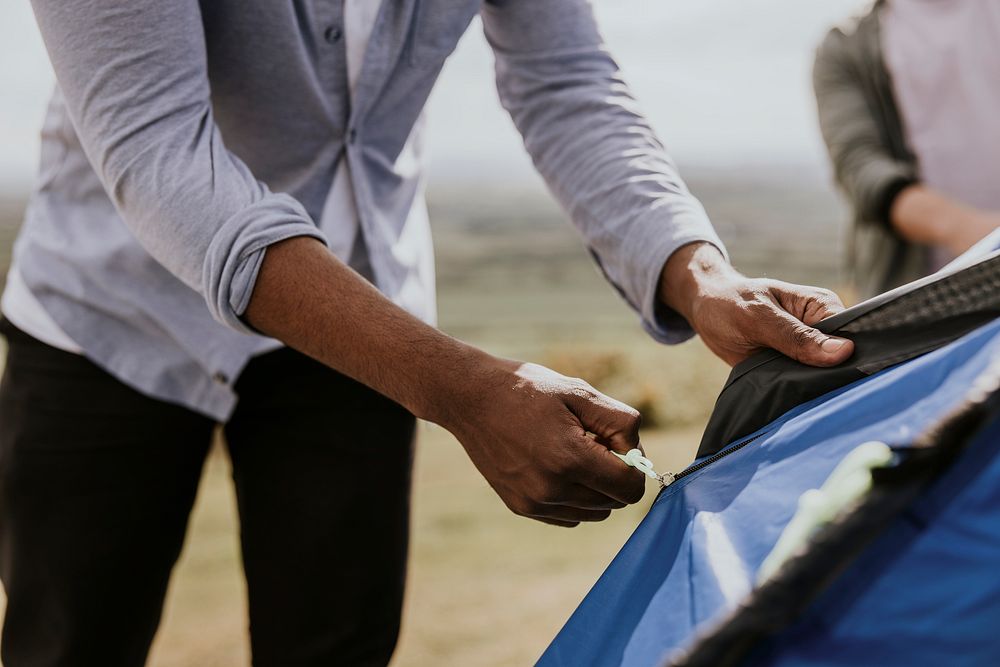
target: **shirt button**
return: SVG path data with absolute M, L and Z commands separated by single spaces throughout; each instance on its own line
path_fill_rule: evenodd
M 357 128 L 351 128 L 348 133 L 348 142 L 351 144 L 355 144 L 357 137 Z
M 330 44 L 335 44 L 340 41 L 343 35 L 342 28 L 335 26 L 328 26 L 324 32 L 324 39 Z
M 214 381 L 220 384 L 227 385 L 229 384 L 230 379 L 227 374 L 220 371 L 216 373 L 213 377 Z

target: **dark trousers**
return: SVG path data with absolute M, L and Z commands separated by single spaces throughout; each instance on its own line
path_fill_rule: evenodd
M 85 358 L 49 347 L 4 322 L 0 327 L 8 339 L 9 353 L 0 388 L 0 573 L 8 598 L 2 636 L 2 660 L 5 667 L 89 666 L 142 666 L 159 621 L 170 572 L 179 554 L 215 422 L 184 408 L 149 398 L 119 382 Z M 242 553 L 248 588 L 251 645 L 255 665 L 385 665 L 391 656 L 398 632 L 405 574 L 414 418 L 398 404 L 294 351 L 285 349 L 254 358 L 236 383 L 240 405 L 223 430 L 231 459 L 240 520 Z

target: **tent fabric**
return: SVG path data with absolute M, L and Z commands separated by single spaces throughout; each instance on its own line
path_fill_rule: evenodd
M 893 563 L 891 555 L 880 551 L 875 540 L 886 540 L 894 554 L 903 554 L 908 545 L 905 535 L 919 536 L 924 530 L 893 533 L 893 524 L 927 526 L 938 516 L 938 509 L 947 507 L 947 500 L 976 482 L 975 473 L 988 467 L 1000 448 L 1000 441 L 990 429 L 1000 414 L 1000 360 L 994 359 L 990 368 L 969 388 L 963 405 L 912 443 L 891 451 L 890 465 L 871 470 L 873 485 L 866 494 L 843 509 L 833 521 L 820 528 L 805 545 L 784 562 L 776 574 L 759 586 L 731 612 L 706 625 L 684 653 L 671 662 L 677 667 L 723 667 L 747 664 L 743 659 L 754 649 L 760 655 L 763 640 L 786 631 L 832 583 L 864 579 L 863 573 L 873 571 L 870 565 L 841 579 L 841 573 L 854 566 L 852 562 L 875 542 L 876 563 Z M 890 633 L 881 637 L 883 651 L 901 640 L 899 635 Z M 806 631 L 804 624 L 797 622 L 791 637 L 800 638 Z M 978 630 L 978 637 L 987 638 L 986 655 L 993 649 L 989 635 Z M 975 621 L 996 622 L 988 613 L 977 616 Z M 995 488 L 996 480 L 986 474 L 981 481 Z M 978 525 L 988 525 L 989 517 L 977 516 Z M 965 645 L 963 655 L 974 652 L 974 643 Z M 921 594 L 934 590 L 914 588 L 913 592 Z M 921 584 L 912 580 L 906 590 Z M 901 651 L 895 647 L 890 653 L 897 656 Z M 953 462 L 964 456 L 957 467 Z M 926 648 L 921 655 L 930 656 Z
M 1000 422 L 995 422 L 973 441 L 969 451 L 927 495 L 921 498 L 879 538 L 798 621 L 774 637 L 763 641 L 742 664 L 795 667 L 835 665 L 979 666 L 1000 664 L 1000 578 L 995 575 L 1000 552 Z
M 739 609 L 753 601 L 755 573 L 796 509 L 797 498 L 807 489 L 819 487 L 839 461 L 859 444 L 878 439 L 907 454 L 926 432 L 965 404 L 968 392 L 1000 355 L 1000 322 L 994 319 L 935 351 L 863 377 L 796 407 L 724 449 L 721 456 L 664 489 L 638 528 L 541 658 L 540 666 L 652 666 L 672 659 L 683 665 L 713 636 L 724 637 Z M 785 629 L 780 628 L 752 647 L 741 665 L 1000 665 L 1000 578 L 994 574 L 1000 555 L 1000 425 L 991 424 L 976 435 L 957 459 L 865 548 L 838 571 L 818 570 L 812 574 L 830 584 Z M 754 411 L 757 403 L 748 399 L 742 409 Z
M 718 400 L 699 447 L 698 456 L 703 457 L 719 451 L 728 444 L 757 430 L 799 404 L 889 367 L 938 348 L 1000 316 L 1000 256 L 992 255 L 977 263 L 907 285 L 848 309 L 817 325 L 822 331 L 853 339 L 857 351 L 848 363 L 832 368 L 810 367 L 772 351 L 759 353 L 734 368 Z

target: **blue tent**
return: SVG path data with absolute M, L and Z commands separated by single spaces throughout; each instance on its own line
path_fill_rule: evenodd
M 806 371 L 791 385 L 768 396 L 760 377 L 787 377 L 760 359 L 735 372 L 720 401 L 710 432 L 740 435 L 721 443 L 702 442 L 703 456 L 660 493 L 644 520 L 540 659 L 542 666 L 767 665 L 825 666 L 902 665 L 1000 665 L 1000 400 L 1000 320 L 996 308 L 1000 264 L 994 259 L 901 290 L 873 305 L 865 304 L 827 329 L 846 332 L 862 313 L 876 324 L 863 327 L 882 361 L 864 365 L 857 377 Z M 846 454 L 869 440 L 887 443 L 895 454 L 890 466 L 873 472 L 872 490 L 818 531 L 765 584 L 756 583 L 760 566 L 795 513 L 802 493 L 821 486 Z M 900 350 L 898 344 L 916 329 L 937 344 Z M 798 386 L 803 394 L 826 392 L 790 408 Z M 760 412 L 781 414 L 759 427 Z

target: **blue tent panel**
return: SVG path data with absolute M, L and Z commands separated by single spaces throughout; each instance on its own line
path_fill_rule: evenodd
M 997 573 L 1000 557 L 1000 422 L 995 422 L 977 437 L 964 456 L 932 489 L 892 525 L 807 612 L 799 622 L 760 648 L 748 664 L 773 666 L 882 665 L 975 666 L 1000 664 L 1000 577 Z
M 972 383 L 1000 353 L 1000 324 L 997 320 L 936 351 L 864 379 L 795 408 L 750 437 L 756 440 L 669 486 L 539 661 L 540 666 L 657 666 L 713 627 L 751 593 L 757 569 L 794 513 L 799 495 L 820 486 L 839 461 L 857 445 L 874 439 L 903 447 L 962 403 Z M 748 662 L 757 665 L 967 665 L 1000 664 L 1000 578 L 993 573 L 1000 559 L 1000 458 L 995 456 L 1000 426 L 986 429 L 953 467 L 846 570 L 793 627 L 759 646 Z

